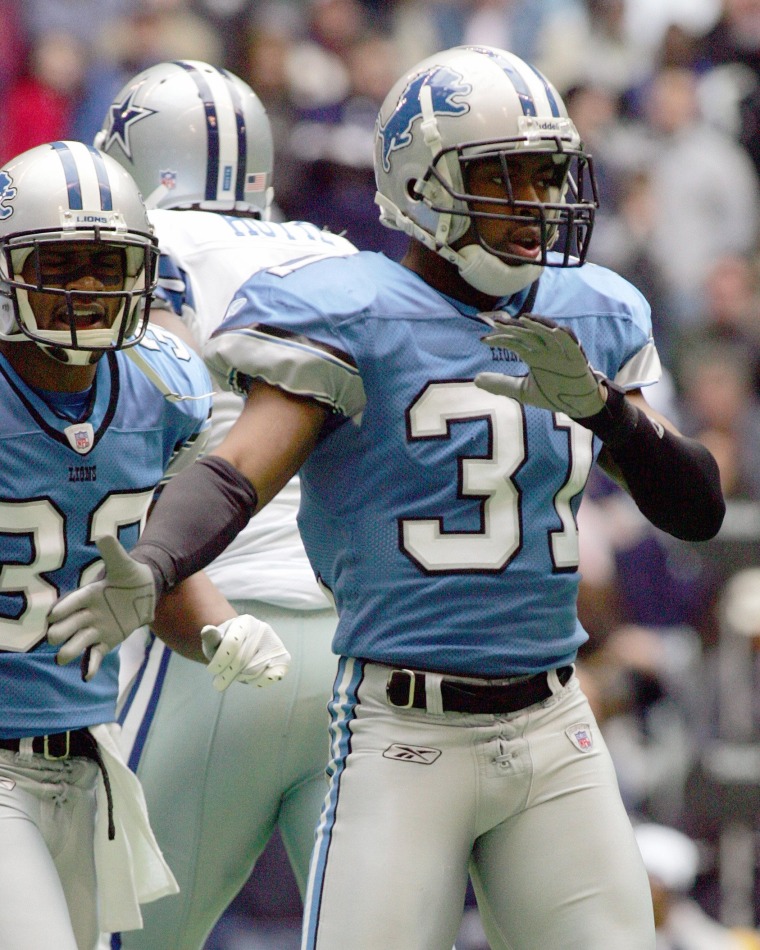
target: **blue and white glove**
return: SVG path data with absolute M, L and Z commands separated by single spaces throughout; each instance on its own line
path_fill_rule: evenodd
M 605 406 L 605 394 L 600 382 L 606 378 L 591 367 L 579 341 L 573 332 L 548 319 L 529 314 L 515 319 L 503 313 L 482 314 L 494 329 L 481 339 L 490 346 L 507 349 L 517 354 L 529 367 L 529 373 L 522 376 L 511 376 L 499 373 L 486 372 L 478 374 L 474 381 L 476 386 L 492 393 L 513 398 L 522 403 L 555 412 L 562 412 L 574 419 L 585 419 L 599 413 Z
M 209 625 L 204 626 L 201 633 L 203 651 L 209 661 L 208 670 L 213 677 L 213 685 L 219 691 L 225 691 L 231 683 L 236 681 L 261 687 L 267 686 L 282 679 L 290 666 L 291 656 L 273 630 L 270 625 L 250 615 L 239 615 L 217 626 Z
M 97 673 L 106 654 L 115 648 L 136 629 L 153 621 L 156 599 L 155 583 L 150 567 L 133 559 L 114 536 L 105 536 L 96 541 L 105 569 L 104 576 L 61 598 L 54 606 L 48 616 L 47 640 L 53 645 L 60 647 L 55 658 L 60 665 L 66 665 L 83 653 L 82 676 L 87 682 Z

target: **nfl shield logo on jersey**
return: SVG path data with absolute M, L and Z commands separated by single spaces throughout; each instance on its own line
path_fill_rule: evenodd
M 589 752 L 593 747 L 593 738 L 590 725 L 587 723 L 578 723 L 566 728 L 566 734 L 576 748 L 583 752 Z
M 79 454 L 86 454 L 92 449 L 94 442 L 94 431 L 91 423 L 78 423 L 67 427 L 64 431 L 66 436 L 72 448 Z

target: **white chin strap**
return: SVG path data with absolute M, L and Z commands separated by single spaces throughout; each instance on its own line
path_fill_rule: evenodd
M 439 254 L 456 265 L 462 278 L 473 287 L 481 292 L 494 297 L 510 296 L 524 289 L 537 280 L 543 271 L 543 266 L 535 264 L 510 265 L 490 254 L 480 245 L 470 243 L 457 252 L 447 246 L 437 250 Z
M 524 289 L 537 280 L 543 271 L 543 266 L 535 264 L 510 265 L 490 254 L 480 244 L 468 244 L 458 252 L 446 244 L 439 245 L 433 236 L 400 210 L 396 205 L 378 191 L 374 200 L 380 209 L 380 222 L 387 227 L 405 232 L 456 266 L 463 279 L 474 288 L 486 294 L 497 298 L 509 296 Z
M 67 365 L 91 365 L 102 354 L 103 350 L 76 350 L 69 348 L 65 345 L 71 343 L 71 336 L 65 331 L 48 331 L 45 342 L 38 340 L 31 340 L 29 336 L 19 330 L 13 331 L 0 331 L 0 339 L 16 343 L 33 342 L 52 358 Z M 89 346 L 102 347 L 110 347 L 113 337 L 112 330 L 99 329 L 79 332 L 79 339 Z M 60 346 L 56 344 L 56 338 L 61 340 Z
M 128 308 L 135 305 L 133 301 L 125 300 L 121 305 L 112 326 L 103 328 L 80 330 L 77 334 L 77 342 L 83 349 L 71 349 L 72 336 L 69 330 L 44 330 L 44 339 L 33 340 L 45 353 L 58 362 L 68 365 L 91 365 L 107 350 L 112 350 L 120 332 L 123 321 L 127 318 Z M 34 312 L 29 302 L 28 292 L 19 288 L 15 293 L 20 316 L 19 318 L 31 332 L 39 332 Z M 29 340 L 21 331 L 19 335 L 2 335 L 6 339 L 13 339 L 18 341 Z
M 82 330 L 77 335 L 79 344 L 89 349 L 71 349 L 66 345 L 71 343 L 71 334 L 67 331 L 45 331 L 45 342 L 36 341 L 39 346 L 51 357 L 68 365 L 89 365 L 106 349 L 111 348 L 114 338 L 114 328 L 103 328 L 91 330 Z

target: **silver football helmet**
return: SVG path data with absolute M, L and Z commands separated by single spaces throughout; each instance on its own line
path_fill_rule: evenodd
M 465 281 L 491 296 L 506 296 L 525 288 L 537 278 L 545 266 L 579 266 L 585 259 L 598 201 L 590 156 L 585 153 L 578 133 L 555 87 L 537 70 L 506 50 L 473 46 L 450 49 L 423 60 L 396 83 L 381 106 L 375 129 L 375 171 L 380 219 L 387 226 L 409 234 L 457 266 Z M 516 200 L 512 193 L 508 165 L 521 155 L 549 152 L 557 169 L 546 201 Z M 487 217 L 540 227 L 540 248 L 533 263 L 488 244 L 478 225 Z M 468 173 L 474 162 L 487 160 L 499 164 L 507 198 L 489 199 L 487 213 L 473 206 L 484 201 L 468 191 Z M 451 246 L 467 234 L 472 238 L 456 250 Z M 548 255 L 553 246 L 559 254 Z
M 109 108 L 102 127 L 93 143 L 115 159 L 132 174 L 143 194 L 148 209 L 196 208 L 207 210 L 249 212 L 267 220 L 272 199 L 273 146 L 271 128 L 264 107 L 253 90 L 234 74 L 201 61 L 184 60 L 157 64 L 136 75 L 122 88 Z
M 156 285 L 158 250 L 136 183 L 121 166 L 91 146 L 72 141 L 59 141 L 35 147 L 13 158 L 0 171 L 0 339 L 16 342 L 32 340 L 56 360 L 82 366 L 96 361 L 104 352 L 133 345 L 141 340 L 148 322 L 150 297 Z M 101 252 L 115 250 L 114 259 L 120 262 L 114 280 L 117 288 L 94 289 L 68 288 L 65 273 L 52 279 L 43 266 L 41 252 L 82 244 Z M 39 328 L 29 296 L 30 292 L 54 296 L 65 329 Z M 117 300 L 118 308 L 111 328 L 89 329 L 77 328 L 84 312 L 105 300 Z

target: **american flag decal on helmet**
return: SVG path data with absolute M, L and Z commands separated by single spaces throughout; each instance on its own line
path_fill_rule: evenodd
M 245 185 L 245 192 L 260 192 L 264 190 L 266 185 L 266 173 L 250 173 L 246 176 Z

